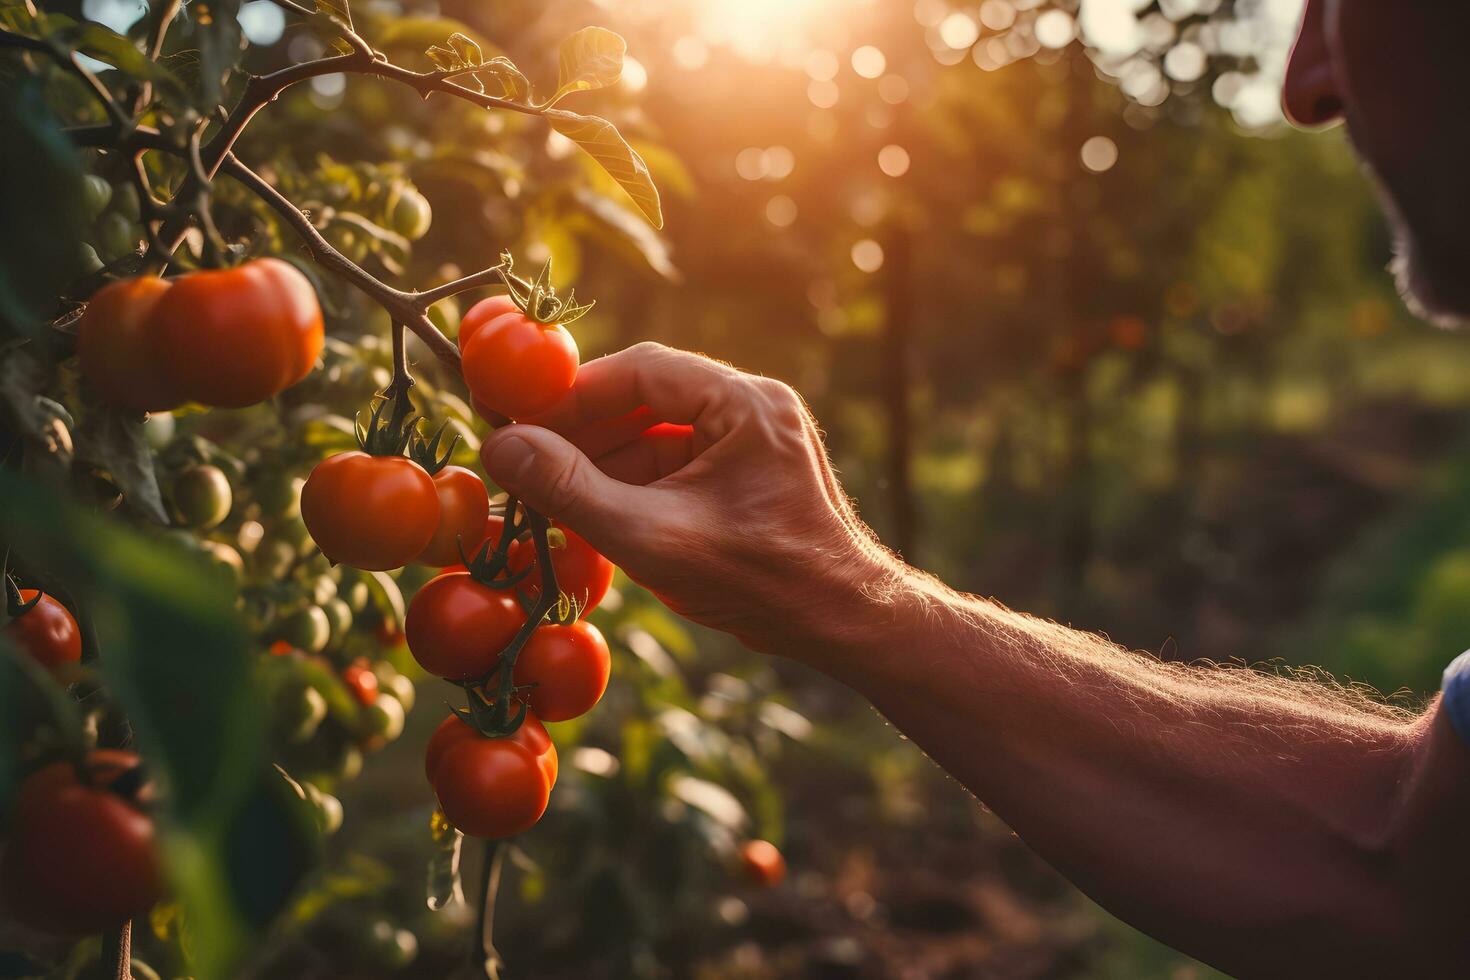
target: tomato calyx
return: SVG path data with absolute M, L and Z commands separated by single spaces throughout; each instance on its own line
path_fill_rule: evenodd
M 509 297 L 526 317 L 539 324 L 564 326 L 582 317 L 594 307 L 595 303 L 577 304 L 574 289 L 564 297 L 557 296 L 550 282 L 552 262 L 549 257 L 534 281 L 529 281 L 513 273 L 513 259 L 509 252 L 502 252 L 498 271 L 507 289 Z
M 3 577 L 5 593 L 5 601 L 0 610 L 0 626 L 6 625 L 31 611 L 41 600 L 43 594 L 39 591 L 28 600 L 23 599 L 18 585 L 8 568 L 8 560 L 0 565 L 0 573 Z
M 416 428 L 411 428 L 407 449 L 407 456 L 418 464 L 431 476 L 438 474 L 448 465 L 460 440 L 459 433 L 453 434 L 447 446 L 440 452 L 441 443 L 448 426 L 447 419 L 435 431 L 431 438 L 426 440 Z
M 473 554 L 466 554 L 463 538 L 458 539 L 458 548 L 462 562 L 473 579 L 481 585 L 498 590 L 514 588 L 527 578 L 531 569 L 524 569 L 517 573 L 507 574 L 510 552 L 517 539 L 530 527 L 528 512 L 518 504 L 517 498 L 509 497 L 505 505 L 505 519 L 498 539 L 493 542 L 488 538 L 481 542 Z
M 415 435 L 422 416 L 414 415 L 415 407 L 405 387 L 395 388 L 390 387 L 376 394 L 373 398 L 369 421 L 365 426 L 359 414 L 355 420 L 355 431 L 360 450 L 372 456 L 403 456 Z

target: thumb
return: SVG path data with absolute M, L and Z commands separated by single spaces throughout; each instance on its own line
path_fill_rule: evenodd
M 542 514 L 566 523 L 601 551 L 616 550 L 620 528 L 626 527 L 628 516 L 637 512 L 638 497 L 651 491 L 614 480 L 601 471 L 590 459 L 564 438 L 548 429 L 526 424 L 513 424 L 494 432 L 482 443 L 481 456 L 486 472 L 496 484 Z

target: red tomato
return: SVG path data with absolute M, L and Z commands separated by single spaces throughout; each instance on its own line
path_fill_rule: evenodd
M 416 559 L 419 563 L 437 568 L 460 563 L 460 543 L 471 558 L 486 526 L 489 505 L 488 492 L 484 484 L 476 474 L 463 467 L 450 465 L 433 475 L 433 480 L 440 504 L 440 515 L 438 525 L 429 543 Z
M 492 589 L 477 582 L 465 571 L 437 576 L 426 583 L 413 598 L 406 617 L 405 630 L 410 651 L 418 663 L 428 672 L 450 680 L 469 680 L 485 676 L 493 669 L 500 654 L 526 622 L 525 612 L 506 591 Z
M 354 663 L 343 670 L 343 681 L 358 701 L 363 705 L 370 706 L 377 701 L 379 688 L 379 679 L 373 671 L 361 663 Z
M 461 320 L 457 341 L 462 352 L 468 342 L 480 329 L 493 320 L 508 313 L 517 312 L 519 308 L 509 296 L 503 294 L 489 297 L 476 303 L 466 312 Z
M 24 603 L 40 595 L 38 602 L 26 612 L 7 624 L 6 632 L 10 639 L 44 666 L 51 668 L 80 661 L 82 649 L 81 634 L 77 623 L 68 610 L 52 596 L 30 589 L 20 589 L 20 597 Z
M 579 363 L 579 353 L 573 336 L 562 326 L 537 323 L 519 311 L 503 314 L 475 330 L 463 349 L 462 368 L 466 382 L 474 399 L 484 407 L 513 419 L 535 415 L 549 409 L 572 389 Z
M 110 283 L 94 294 L 77 326 L 77 345 L 81 371 L 85 380 L 105 401 L 117 408 L 139 412 L 165 411 L 181 405 L 185 398 L 157 354 L 153 334 L 153 314 L 159 302 L 174 282 L 149 275 Z
M 541 719 L 553 722 L 568 720 L 586 713 L 599 701 L 607 687 L 611 668 L 609 648 L 600 631 L 590 623 L 579 620 L 569 625 L 544 625 L 535 631 L 519 655 L 514 668 L 514 678 L 516 686 L 534 684 L 534 688 L 526 694 L 526 701 Z
M 424 551 L 439 526 L 440 504 L 434 481 L 422 467 L 407 458 L 395 456 L 373 456 L 361 451 L 350 451 L 329 457 L 314 468 L 301 492 L 301 515 L 314 541 L 331 561 L 362 569 L 380 571 L 404 566 Z
M 584 616 L 600 603 L 612 583 L 615 566 L 574 532 L 557 524 L 566 539 L 565 545 L 551 548 L 552 564 L 560 591 L 578 607 L 580 616 Z M 516 541 L 511 550 L 508 566 L 512 574 L 530 566 L 531 572 L 518 586 L 518 590 L 534 603 L 541 593 L 541 577 L 536 565 L 536 551 L 532 539 Z
M 179 277 L 154 307 L 152 333 L 154 352 L 186 398 L 217 407 L 242 407 L 258 403 L 299 382 L 310 372 L 324 345 L 323 317 L 312 284 L 298 269 L 277 258 L 260 258 L 230 269 L 198 271 Z
M 538 761 L 538 766 L 550 785 L 554 787 L 559 771 L 558 756 L 553 742 L 542 723 L 532 711 L 528 711 L 519 728 L 507 739 L 526 747 Z M 464 741 L 483 737 L 457 715 L 450 715 L 438 727 L 428 743 L 425 759 L 425 772 L 431 785 L 435 785 L 438 765 L 450 748 Z
M 544 813 L 556 773 L 556 752 L 539 721 L 529 715 L 514 735 L 506 738 L 482 738 L 471 730 L 468 735 L 448 736 L 437 759 L 431 759 L 432 781 L 440 806 L 448 820 L 465 834 L 494 840 L 519 834 L 534 825 Z M 449 719 L 467 729 L 461 721 Z
M 88 755 L 89 782 L 82 783 L 71 763 L 57 762 L 30 775 L 21 786 L 0 873 L 0 884 L 11 913 L 36 927 L 53 932 L 75 935 L 103 931 L 146 912 L 161 896 L 162 884 L 155 851 L 153 820 L 106 786 L 139 763 L 136 756 L 125 751 L 97 750 Z
M 784 878 L 786 871 L 785 859 L 775 845 L 765 840 L 751 840 L 744 843 L 740 850 L 740 860 L 743 871 L 751 881 L 764 887 L 774 887 Z

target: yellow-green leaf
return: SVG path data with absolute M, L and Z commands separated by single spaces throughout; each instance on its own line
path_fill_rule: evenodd
M 557 90 L 548 104 L 554 104 L 567 94 L 604 88 L 617 83 L 621 76 L 626 48 L 625 40 L 614 32 L 599 27 L 587 27 L 564 39 L 559 48 L 559 77 Z
M 626 191 L 654 228 L 661 229 L 663 224 L 659 195 L 643 159 L 624 139 L 612 123 L 601 117 L 583 115 L 563 110 L 547 109 L 545 115 L 557 131 L 575 142 L 605 169 L 608 174 Z

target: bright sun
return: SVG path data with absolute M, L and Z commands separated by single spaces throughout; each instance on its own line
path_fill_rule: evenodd
M 802 47 L 808 42 L 807 29 L 844 6 L 855 6 L 864 0 L 692 0 L 698 32 L 705 41 L 726 46 L 752 61 L 766 61 L 793 47 Z

